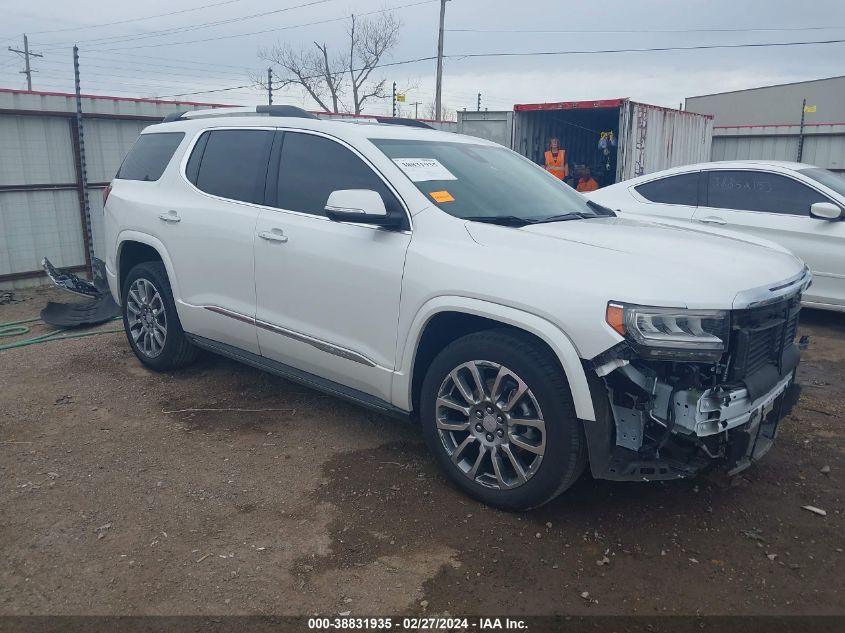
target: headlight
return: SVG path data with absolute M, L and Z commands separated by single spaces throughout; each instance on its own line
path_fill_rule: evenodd
M 729 312 L 721 310 L 693 310 L 644 306 L 610 302 L 607 307 L 606 321 L 612 328 L 631 342 L 641 355 L 655 359 L 671 360 L 718 361 L 727 347 L 730 329 Z

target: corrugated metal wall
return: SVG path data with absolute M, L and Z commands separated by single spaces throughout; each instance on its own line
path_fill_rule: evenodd
M 716 127 L 713 141 L 712 160 L 733 160 L 756 159 L 796 161 L 798 157 L 799 135 L 799 126 L 752 126 Z M 845 172 L 845 123 L 836 125 L 805 125 L 803 149 L 801 161 L 834 171 Z
M 0 290 L 41 284 L 46 280 L 39 275 L 41 259 L 46 255 L 56 266 L 82 269 L 86 263 L 86 239 L 83 228 L 76 146 L 75 99 L 73 95 L 19 91 L 0 89 Z M 115 174 L 126 152 L 144 127 L 159 120 L 168 113 L 217 105 L 96 97 L 83 97 L 84 135 L 93 249 L 96 256 L 103 256 L 102 190 Z

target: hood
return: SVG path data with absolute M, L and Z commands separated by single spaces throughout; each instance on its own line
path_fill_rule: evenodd
M 549 262 L 552 257 L 568 272 L 581 278 L 594 277 L 617 288 L 614 299 L 654 305 L 683 305 L 695 307 L 731 308 L 737 295 L 744 291 L 773 285 L 801 274 L 805 264 L 780 246 L 773 248 L 767 241 L 733 233 L 716 234 L 690 227 L 661 224 L 621 217 L 609 217 L 558 222 L 514 228 L 471 222 L 466 223 L 468 232 L 478 244 L 499 249 L 503 258 L 512 250 L 520 252 L 523 262 L 528 252 L 537 261 Z

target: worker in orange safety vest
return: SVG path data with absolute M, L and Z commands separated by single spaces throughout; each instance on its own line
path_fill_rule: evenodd
M 576 173 L 579 177 L 576 187 L 577 192 L 589 192 L 597 190 L 599 186 L 596 180 L 591 175 L 590 166 L 584 165 L 578 169 L 576 168 Z
M 545 169 L 550 173 L 562 181 L 567 178 L 569 173 L 566 157 L 566 150 L 560 149 L 560 143 L 558 138 L 553 137 L 549 141 L 549 149 L 544 153 L 545 165 Z

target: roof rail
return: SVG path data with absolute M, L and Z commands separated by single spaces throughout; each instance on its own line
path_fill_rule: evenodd
M 210 109 L 183 111 L 169 114 L 164 117 L 163 122 L 168 122 L 191 119 L 234 116 L 264 115 L 274 117 L 283 117 L 316 119 L 317 117 L 301 108 L 287 105 L 260 105 L 258 106 L 214 108 Z
M 377 117 L 374 118 L 381 124 L 400 125 L 428 129 L 436 129 L 431 126 L 421 121 L 414 119 L 399 117 Z
M 282 117 L 304 118 L 311 119 L 315 119 L 319 118 L 303 109 L 295 106 L 287 105 L 262 105 L 256 106 L 255 111 L 258 114 L 268 114 L 269 116 Z

